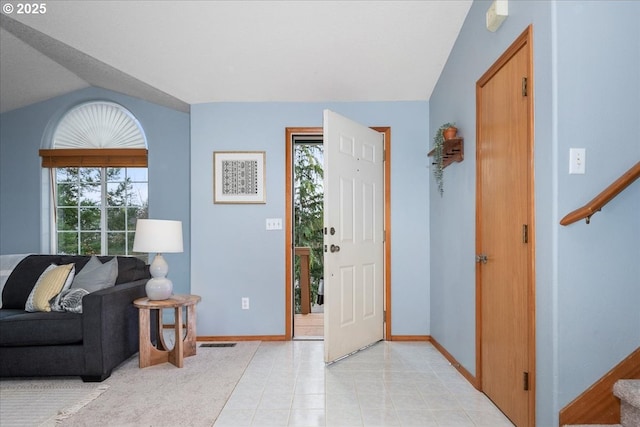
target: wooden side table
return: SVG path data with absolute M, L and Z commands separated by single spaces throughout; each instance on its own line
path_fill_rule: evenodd
M 143 368 L 161 363 L 169 362 L 180 368 L 183 367 L 183 359 L 196 354 L 196 304 L 201 301 L 201 297 L 196 295 L 173 295 L 167 300 L 150 300 L 146 297 L 137 299 L 132 303 L 139 309 L 139 367 Z M 173 349 L 169 350 L 164 340 L 163 332 L 162 309 L 175 308 L 175 341 Z M 158 339 L 157 348 L 151 343 L 150 320 L 150 310 L 158 310 Z M 187 310 L 186 317 L 186 333 L 183 340 L 183 319 L 182 310 L 185 306 Z

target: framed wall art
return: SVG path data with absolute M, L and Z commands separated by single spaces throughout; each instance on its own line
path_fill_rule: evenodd
M 266 203 L 265 190 L 265 151 L 243 151 L 237 152 L 225 151 L 213 152 L 214 172 L 214 203 L 225 203 L 229 204 L 242 203 L 252 203 L 257 204 Z

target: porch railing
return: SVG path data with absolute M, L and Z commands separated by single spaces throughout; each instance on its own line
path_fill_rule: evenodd
M 310 281 L 310 256 L 311 248 L 307 247 L 294 247 L 294 255 L 300 257 L 300 278 L 299 283 L 301 291 L 301 297 L 300 302 L 301 314 L 309 314 L 311 310 Z

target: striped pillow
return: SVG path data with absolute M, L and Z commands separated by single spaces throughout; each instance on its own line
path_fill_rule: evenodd
M 67 283 L 71 284 L 72 278 L 71 274 L 74 269 L 74 263 L 59 266 L 51 265 L 43 272 L 30 294 L 24 309 L 30 312 L 43 311 L 47 312 L 51 311 L 50 300 L 61 292 Z

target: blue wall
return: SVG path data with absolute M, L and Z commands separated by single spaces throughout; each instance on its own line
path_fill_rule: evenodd
M 40 252 L 41 170 L 37 152 L 50 123 L 78 102 L 99 98 L 120 103 L 137 115 L 149 140 L 150 216 L 184 221 L 185 253 L 168 255 L 176 291 L 203 295 L 198 311 L 198 335 L 280 335 L 284 333 L 284 232 L 265 230 L 265 218 L 285 217 L 284 128 L 290 126 L 322 126 L 322 109 L 328 108 L 369 126 L 392 126 L 392 334 L 397 335 L 433 335 L 468 371 L 475 373 L 475 82 L 529 24 L 533 24 L 535 129 L 537 425 L 556 426 L 559 410 L 640 344 L 640 249 L 640 184 L 635 183 L 594 217 L 588 226 L 581 222 L 562 228 L 557 222 L 568 212 L 582 205 L 640 159 L 640 7 L 640 2 L 511 1 L 508 18 L 496 34 L 485 30 L 485 13 L 491 2 L 475 0 L 430 102 L 329 103 L 213 103 L 193 106 L 191 116 L 113 92 L 90 88 L 0 115 L 0 253 Z M 266 150 L 267 200 L 266 205 L 213 205 L 213 152 L 222 150 Z M 445 169 L 445 194 L 441 199 L 432 180 L 427 156 L 434 128 L 447 121 L 456 121 L 466 145 L 465 161 Z M 568 148 L 583 147 L 587 149 L 586 175 L 568 175 Z M 611 137 L 608 124 L 622 125 L 622 137 Z M 251 311 L 240 310 L 240 297 L 251 297 Z
M 329 108 L 369 126 L 391 126 L 392 262 L 392 335 L 429 335 L 428 174 L 428 102 L 310 104 L 292 103 L 229 103 L 196 105 L 190 116 L 134 98 L 96 88 L 89 88 L 0 115 L 2 130 L 1 138 L 0 253 L 41 252 L 42 172 L 37 150 L 46 144 L 47 135 L 60 117 L 72 106 L 88 100 L 101 99 L 117 102 L 130 110 L 140 121 L 147 135 L 149 148 L 149 187 L 150 217 L 182 220 L 184 224 L 185 253 L 167 255 L 176 292 L 193 292 L 203 296 L 198 319 L 199 335 L 284 335 L 284 235 L 282 231 L 265 232 L 265 218 L 285 217 L 284 134 L 286 126 L 322 126 L 322 109 Z M 265 150 L 267 154 L 267 205 L 213 205 L 212 200 L 212 153 L 216 150 Z M 251 311 L 240 311 L 240 299 L 243 295 L 251 298 Z
M 265 218 L 285 218 L 285 127 L 322 126 L 322 110 L 328 108 L 368 126 L 391 126 L 392 312 L 392 335 L 425 335 L 429 334 L 428 175 L 428 104 L 424 102 L 366 103 L 214 103 L 191 106 L 191 190 L 192 258 L 191 270 L 192 292 L 203 296 L 198 311 L 198 335 L 283 335 L 285 331 L 284 231 L 265 231 Z M 229 205 L 213 204 L 213 152 L 226 150 L 251 151 L 266 151 L 266 205 Z M 251 310 L 241 310 L 241 297 L 250 297 Z
M 558 2 L 557 55 L 557 137 L 559 150 L 557 158 L 557 205 L 560 217 L 584 204 L 640 160 L 640 2 Z M 558 272 L 557 290 L 558 312 L 558 329 L 559 403 L 563 405 L 640 345 L 640 182 L 636 182 L 593 217 L 589 226 L 583 223 L 557 228 Z M 586 147 L 586 175 L 568 175 L 569 147 Z M 610 131 L 620 125 L 620 133 Z M 604 351 L 593 351 L 596 345 Z
M 176 292 L 188 293 L 189 289 L 189 250 L 190 246 L 189 187 L 189 115 L 114 92 L 95 88 L 88 88 L 0 115 L 0 253 L 41 253 L 41 235 L 46 231 L 41 229 L 42 171 L 38 149 L 50 146 L 47 137 L 51 129 L 68 109 L 79 103 L 91 100 L 106 100 L 119 103 L 132 112 L 140 122 L 147 136 L 149 155 L 149 214 L 151 218 L 174 219 L 183 221 L 185 253 L 166 255 L 170 268 L 169 276 L 173 281 Z
M 441 198 L 431 183 L 431 334 L 470 372 L 475 373 L 475 153 L 475 83 L 525 28 L 533 23 L 534 49 L 536 256 L 537 425 L 557 426 L 559 410 L 640 345 L 640 253 L 637 243 L 640 239 L 640 187 L 637 182 L 595 216 L 590 226 L 581 222 L 564 228 L 557 223 L 565 214 L 587 202 L 640 159 L 640 30 L 637 24 L 640 14 L 640 2 L 509 2 L 509 17 L 495 34 L 485 30 L 485 15 L 491 1 L 475 1 L 430 101 L 430 128 L 435 129 L 443 122 L 456 121 L 465 139 L 465 161 L 445 169 L 445 195 Z M 568 175 L 569 147 L 584 147 L 587 151 L 585 175 Z M 609 128 L 612 123 L 623 127 L 622 137 L 612 137 Z

